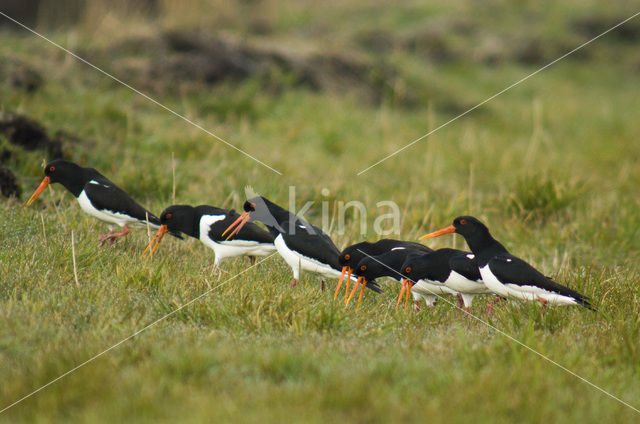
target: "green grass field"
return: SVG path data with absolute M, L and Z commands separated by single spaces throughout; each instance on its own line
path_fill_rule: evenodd
M 213 253 L 195 240 L 165 239 L 152 261 L 140 258 L 149 237 L 139 229 L 112 248 L 101 248 L 95 241 L 107 228 L 83 213 L 71 195 L 55 184 L 30 209 L 22 206 L 42 178 L 43 151 L 24 152 L 0 136 L 0 148 L 12 152 L 4 163 L 17 174 L 23 196 L 0 201 L 0 410 L 207 291 L 207 295 L 1 414 L 1 422 L 286 422 L 633 422 L 640 414 L 509 339 L 500 330 L 636 408 L 640 408 L 640 168 L 639 17 L 365 173 L 357 173 L 634 13 L 632 5 L 589 2 L 432 2 L 293 2 L 271 0 L 236 3 L 199 1 L 182 8 L 163 1 L 152 18 L 136 10 L 111 10 L 101 2 L 92 3 L 76 26 L 50 28 L 44 12 L 38 30 L 282 173 L 277 174 L 17 26 L 0 33 L 0 61 L 21 61 L 42 74 L 44 85 L 30 94 L 0 82 L 0 109 L 33 117 L 51 132 L 64 131 L 80 138 L 63 145 L 67 158 L 98 169 L 156 213 L 175 202 L 241 208 L 246 185 L 286 207 L 290 185 L 296 188 L 296 205 L 316 201 L 306 219 L 321 225 L 321 202 L 358 200 L 367 205 L 367 234 L 359 234 L 359 217 L 348 213 L 345 233 L 330 232 L 339 249 L 363 239 L 377 240 L 372 221 L 384 211 L 375 203 L 392 199 L 401 209 L 400 233 L 391 236 L 412 241 L 466 213 L 480 217 L 509 249 L 555 279 L 590 296 L 598 313 L 575 307 L 541 309 L 539 305 L 504 302 L 487 316 L 485 299 L 478 299 L 471 310 L 481 321 L 466 317 L 445 302 L 417 314 L 394 309 L 398 286 L 389 282 L 381 295 L 367 293 L 359 310 L 333 300 L 333 289 L 321 293 L 317 278 L 307 275 L 297 287 L 290 289 L 291 269 L 276 255 L 247 272 L 248 259 L 224 262 L 222 275 L 213 274 Z M 372 87 L 352 87 L 349 79 L 310 89 L 285 71 L 217 83 L 162 78 L 162 67 L 150 79 L 135 71 L 160 60 L 150 48 L 125 52 L 127 40 L 151 42 L 170 30 L 214 34 L 261 48 L 278 49 L 301 60 L 311 53 L 362 59 L 372 73 L 355 78 L 377 81 L 379 69 L 392 69 L 392 78 Z M 430 247 L 465 246 L 459 235 L 432 240 Z M 78 284 L 74 277 L 71 235 L 75 239 Z

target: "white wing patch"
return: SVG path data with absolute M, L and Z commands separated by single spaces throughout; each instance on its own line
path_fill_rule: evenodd
M 391 249 L 391 251 L 400 250 L 404 250 L 407 248 L 400 246 L 399 247 L 395 247 Z
M 91 180 L 90 179 L 89 184 L 99 185 L 102 186 L 106 188 L 109 188 L 110 186 L 106 184 L 103 184 L 101 183 L 96 180 Z
M 469 259 L 475 259 L 475 255 L 471 253 L 469 254 L 468 254 L 465 256 Z

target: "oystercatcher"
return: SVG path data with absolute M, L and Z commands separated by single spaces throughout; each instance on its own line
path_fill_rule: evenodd
M 77 198 L 81 208 L 90 215 L 107 223 L 110 231 L 97 240 L 103 244 L 109 239 L 111 245 L 117 237 L 125 236 L 130 233 L 129 225 L 136 226 L 144 226 L 148 224 L 154 228 L 158 228 L 160 223 L 158 218 L 131 198 L 128 194 L 93 168 L 86 168 L 65 160 L 59 159 L 52 161 L 46 165 L 44 179 L 25 205 L 29 206 L 50 183 L 60 183 Z M 119 233 L 113 231 L 114 224 L 124 229 Z M 172 235 L 179 237 L 176 233 Z
M 487 294 L 492 292 L 483 284 L 477 264 L 472 254 L 455 249 L 443 248 L 427 254 L 411 256 L 403 266 L 403 273 L 412 281 L 417 283 L 415 287 L 423 296 L 428 305 L 433 303 L 437 295 L 454 293 L 458 295 L 460 302 L 460 308 L 464 308 L 468 312 L 474 297 L 479 294 Z M 414 291 L 410 286 L 409 290 Z
M 346 304 L 350 302 L 361 282 L 362 282 L 361 290 L 359 295 L 358 306 L 360 305 L 364 290 L 370 283 L 375 283 L 377 278 L 388 277 L 399 282 L 403 279 L 402 267 L 408 256 L 419 253 L 423 255 L 424 251 L 422 244 L 422 248 L 418 249 L 409 247 L 398 246 L 380 255 L 375 256 L 367 255 L 361 251 L 355 250 L 364 256 L 358 263 L 353 272 L 358 278 L 354 287 L 351 293 L 347 299 Z M 420 298 L 417 294 L 413 296 L 418 299 Z
M 431 249 L 419 243 L 392 239 L 382 239 L 373 243 L 367 242 L 362 242 L 348 246 L 340 253 L 339 260 L 342 271 L 334 296 L 334 300 L 339 292 L 345 273 L 347 273 L 347 281 L 345 291 L 345 302 L 349 294 L 349 282 L 352 273 L 360 261 L 367 256 L 378 256 L 395 248 L 402 247 L 431 253 Z
M 228 233 L 227 240 L 234 236 L 250 220 L 259 221 L 265 225 L 274 238 L 274 244 L 278 252 L 292 269 L 293 275 L 292 287 L 296 285 L 302 271 L 318 274 L 323 277 L 332 278 L 340 276 L 341 270 L 339 263 L 339 251 L 330 238 L 318 228 L 292 213 L 261 196 L 255 196 L 245 202 L 243 208 L 245 212 L 224 231 L 223 236 Z M 379 291 L 377 287 L 373 285 L 372 290 Z M 325 284 L 322 279 L 323 290 Z
M 240 215 L 233 210 L 228 210 L 206 205 L 202 205 L 195 207 L 188 205 L 172 205 L 164 210 L 160 217 L 161 226 L 145 252 L 150 249 L 153 253 L 157 248 L 166 232 L 182 233 L 198 239 L 208 247 L 214 250 L 214 266 L 219 266 L 222 261 L 228 258 L 240 256 L 248 256 L 253 265 L 257 256 L 266 256 L 275 251 L 274 238 L 269 232 L 252 223 L 245 225 L 235 236 L 232 240 L 225 240 L 222 234 L 229 225 L 238 219 Z
M 397 303 L 397 307 L 402 299 L 403 292 L 407 292 L 406 303 L 410 292 L 415 301 L 415 307 L 416 311 L 420 309 L 419 299 L 423 299 L 428 307 L 434 306 L 439 296 L 448 295 L 456 296 L 458 292 L 446 287 L 442 281 L 430 278 L 433 277 L 433 272 L 430 268 L 436 265 L 436 261 L 427 258 L 436 252 L 429 253 L 415 253 L 407 257 L 401 268 L 401 272 L 403 276 L 401 291 Z
M 421 237 L 421 239 L 427 239 L 455 232 L 463 236 L 475 256 L 483 280 L 488 289 L 503 297 L 517 299 L 533 301 L 540 301 L 544 306 L 548 303 L 561 305 L 570 304 L 578 304 L 587 308 L 593 309 L 589 298 L 569 288 L 559 284 L 547 277 L 523 260 L 510 254 L 506 248 L 492 237 L 487 227 L 474 217 L 470 216 L 460 216 L 455 219 L 452 225 Z

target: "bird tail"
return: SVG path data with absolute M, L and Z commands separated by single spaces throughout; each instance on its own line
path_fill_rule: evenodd
M 591 303 L 591 299 L 589 297 L 579 294 L 578 296 L 574 296 L 574 298 L 578 304 L 586 308 L 595 312 L 597 312 L 597 311 L 593 306 Z

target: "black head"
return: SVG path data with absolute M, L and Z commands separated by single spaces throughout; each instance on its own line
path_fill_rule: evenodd
M 90 180 L 91 172 L 99 175 L 97 171 L 81 167 L 74 163 L 61 159 L 56 159 L 47 164 L 44 171 L 45 175 L 44 179 L 28 201 L 27 206 L 31 204 L 46 187 L 49 183 L 60 183 L 76 197 L 80 195 L 86 183 Z
M 51 183 L 70 181 L 68 180 L 78 179 L 83 177 L 83 168 L 76 164 L 62 159 L 56 159 L 47 164 L 44 170 L 45 176 L 49 178 Z
M 453 222 L 453 227 L 455 227 L 455 232 L 459 234 L 466 238 L 471 237 L 480 233 L 480 234 L 484 235 L 489 234 L 488 228 L 481 222 L 476 218 L 472 216 L 460 216 L 455 218 Z
M 475 217 L 471 216 L 460 216 L 455 218 L 453 224 L 449 226 L 436 231 L 421 237 L 421 239 L 428 239 L 455 232 L 462 235 L 473 253 L 474 253 L 478 262 L 479 266 L 484 266 L 491 257 L 501 253 L 507 253 L 507 249 L 492 237 L 487 227 Z
M 435 259 L 428 253 L 426 254 L 416 254 L 408 256 L 402 266 L 402 270 L 401 271 L 405 278 L 407 278 L 414 282 L 416 282 L 427 277 L 429 271 L 435 264 Z
M 390 277 L 398 280 L 402 278 L 400 273 L 401 267 L 410 251 L 406 249 L 402 249 L 400 250 L 392 251 L 376 256 L 366 256 L 360 260 L 354 270 L 355 275 L 366 277 L 367 281 L 371 281 L 381 277 Z
M 362 252 L 367 252 L 366 245 L 371 244 L 366 242 L 362 242 L 346 247 L 340 254 L 339 259 L 339 263 L 341 267 L 347 266 L 352 269 L 352 270 L 356 268 L 358 264 L 366 255 Z
M 172 205 L 164 210 L 160 216 L 160 223 L 167 226 L 170 233 L 183 233 L 192 237 L 199 238 L 199 218 L 194 207 L 187 205 Z
M 368 281 L 375 281 L 376 279 L 387 275 L 392 270 L 389 270 L 380 263 L 369 257 L 363 257 L 355 267 L 354 274 L 360 277 L 364 277 Z
M 289 218 L 290 213 L 275 204 L 269 200 L 261 196 L 254 196 L 246 201 L 243 206 L 245 212 L 249 213 L 250 221 L 259 221 L 269 228 L 274 229 L 280 232 L 284 232 L 284 228 L 281 224 Z

